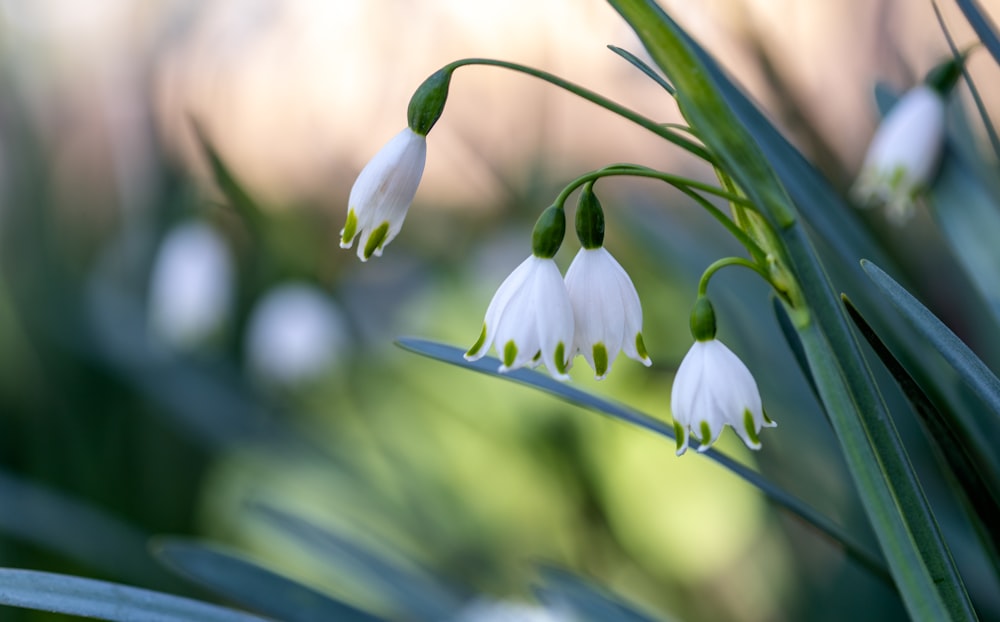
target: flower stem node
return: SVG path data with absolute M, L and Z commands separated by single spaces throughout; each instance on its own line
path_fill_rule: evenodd
M 454 68 L 446 67 L 439 70 L 427 78 L 417 89 L 412 96 L 408 106 L 408 126 L 416 133 L 422 136 L 426 136 L 440 117 L 446 104 L 450 82 Z
M 596 249 L 603 246 L 605 225 L 603 209 L 596 195 L 593 191 L 593 182 L 589 182 L 584 187 L 581 193 L 577 209 L 575 223 L 577 236 L 584 249 Z
M 584 248 L 580 249 L 566 273 L 565 282 L 573 312 L 575 327 L 572 354 L 582 354 L 594 370 L 597 379 L 603 379 L 607 374 L 618 353 L 622 352 L 647 366 L 652 365 L 642 339 L 642 311 L 639 298 L 629 275 L 604 247 Z
M 863 207 L 885 203 L 889 220 L 896 224 L 904 224 L 912 215 L 916 199 L 932 181 L 937 169 L 944 143 L 945 131 L 945 102 L 940 92 L 925 83 L 908 91 L 886 115 L 872 139 L 860 173 L 851 191 L 853 198 Z
M 532 248 L 534 256 L 541 258 L 550 259 L 556 255 L 565 237 L 566 221 L 564 208 L 554 205 L 545 209 L 537 220 L 532 233 Z
M 969 48 L 959 55 L 948 59 L 940 63 L 931 69 L 924 78 L 924 84 L 930 87 L 943 97 L 947 96 L 957 83 L 959 79 L 962 75 L 965 63 L 969 54 L 973 48 Z
M 764 427 L 773 427 L 777 424 L 769 419 L 764 412 L 758 388 L 752 375 L 743 363 L 727 346 L 715 339 L 697 340 L 682 361 L 675 377 L 671 400 L 671 407 L 677 444 L 677 456 L 684 454 L 692 436 L 700 443 L 698 452 L 704 452 L 717 440 L 725 425 L 730 425 L 748 448 L 755 450 L 760 449 L 759 431 Z
M 361 171 L 350 193 L 347 218 L 341 233 L 340 248 L 350 248 L 356 238 L 360 236 L 357 253 L 362 262 L 374 256 L 381 256 L 383 248 L 398 234 L 413 199 L 422 176 L 426 158 L 426 139 L 407 127 L 387 143 Z
M 574 333 L 574 319 L 569 297 L 558 268 L 552 259 L 532 255 L 519 265 L 501 284 L 487 309 L 481 336 L 464 356 L 469 361 L 479 360 L 494 344 L 503 361 L 498 370 L 503 373 L 528 365 L 533 367 L 543 361 L 553 377 L 564 381 L 570 379 L 566 372 L 569 366 Z

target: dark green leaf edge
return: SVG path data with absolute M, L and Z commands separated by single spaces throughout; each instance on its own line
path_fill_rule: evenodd
M 861 260 L 862 267 L 874 283 L 887 297 L 917 331 L 924 336 L 968 384 L 993 414 L 994 420 L 989 423 L 994 426 L 1000 425 L 1000 381 L 975 353 L 964 343 L 928 309 L 878 266 L 867 260 Z M 970 422 L 963 422 L 967 428 L 975 430 L 976 426 Z M 980 434 L 973 434 L 972 439 L 978 438 Z
M 676 93 L 676 90 L 670 82 L 658 73 L 646 63 L 630 52 L 624 49 L 614 45 L 607 45 L 608 49 L 620 56 L 642 72 L 658 84 L 672 96 Z
M 243 559 L 221 547 L 181 538 L 161 538 L 154 541 L 152 549 L 156 557 L 170 569 L 216 594 L 261 614 L 288 622 L 323 622 L 331 619 L 346 622 L 381 622 L 380 618 L 350 606 L 312 588 L 289 579 L 257 564 Z
M 462 350 L 448 345 L 416 338 L 400 338 L 396 344 L 404 349 L 429 358 L 505 380 L 535 388 L 572 404 L 613 417 L 655 433 L 675 442 L 676 438 L 671 425 L 623 405 L 608 401 L 529 369 L 521 369 L 502 374 L 497 372 L 501 362 L 488 356 L 470 363 L 464 359 Z M 890 586 L 894 584 L 880 556 L 859 543 L 832 522 L 802 501 L 771 483 L 758 473 L 711 447 L 704 454 L 760 490 L 769 499 L 815 529 L 833 543 L 839 546 L 858 563 Z
M 194 620 L 201 622 L 268 622 L 265 618 L 194 600 L 119 584 L 79 577 L 22 569 L 0 568 L 0 605 L 81 616 L 116 622 L 190 622 Z
M 945 472 L 949 474 L 953 487 L 960 491 L 961 497 L 967 508 L 994 567 L 1000 571 L 1000 534 L 993 526 L 1000 524 L 1000 498 L 996 495 L 1000 488 L 987 460 L 977 452 L 976 444 L 972 442 L 968 431 L 963 429 L 952 419 L 945 417 L 934 401 L 920 386 L 894 355 L 847 297 L 841 296 L 846 308 L 859 331 L 896 381 L 916 412 L 925 432 L 941 461 L 945 463 Z

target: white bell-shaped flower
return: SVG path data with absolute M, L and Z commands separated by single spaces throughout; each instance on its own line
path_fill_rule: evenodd
M 945 131 L 945 101 L 937 90 L 926 84 L 912 89 L 900 99 L 883 119 L 871 141 L 860 173 L 852 189 L 852 196 L 863 206 L 885 203 L 887 216 L 893 223 L 902 224 L 912 216 L 914 203 L 918 195 L 929 186 L 937 169 L 944 143 Z
M 581 248 L 566 273 L 565 281 L 573 311 L 575 330 L 571 354 L 582 354 L 594 370 L 597 379 L 603 379 L 609 371 L 619 351 L 647 366 L 652 365 L 641 336 L 642 312 L 639 297 L 631 280 L 623 268 L 602 245 L 596 248 Z
M 677 441 L 677 456 L 686 452 L 691 435 L 700 441 L 699 452 L 704 452 L 717 440 L 725 425 L 730 424 L 749 449 L 758 450 L 761 446 L 758 434 L 762 427 L 772 427 L 777 425 L 765 415 L 757 385 L 751 373 L 739 358 L 724 344 L 714 338 L 702 341 L 696 341 L 682 361 L 675 377 L 671 400 L 671 407 Z
M 506 372 L 525 366 L 544 362 L 550 373 L 559 380 L 568 380 L 569 376 L 565 373 L 569 362 L 574 331 L 574 318 L 569 296 L 558 268 L 552 259 L 539 257 L 533 254 L 518 266 L 499 287 L 486 312 L 483 329 L 479 339 L 465 355 L 466 360 L 475 361 L 482 357 L 494 343 L 502 361 L 499 371 Z
M 229 249 L 220 234 L 211 226 L 202 222 L 194 221 L 177 226 L 168 233 L 157 253 L 151 276 L 149 294 L 150 329 L 158 337 L 175 347 L 186 348 L 202 344 L 222 329 L 230 316 L 234 286 L 234 268 Z
M 365 262 L 372 256 L 380 256 L 384 247 L 398 234 L 415 194 L 423 173 L 426 157 L 426 138 L 407 127 L 387 143 L 361 171 L 350 193 L 347 218 L 341 233 L 340 247 L 350 248 L 356 237 L 360 236 L 357 249 L 358 257 Z

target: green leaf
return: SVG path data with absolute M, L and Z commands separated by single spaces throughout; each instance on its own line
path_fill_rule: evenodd
M 1000 39 L 994 26 L 987 16 L 984 13 L 976 0 L 956 0 L 956 3 L 962 11 L 971 26 L 987 49 L 994 58 L 997 63 L 1000 63 Z
M 1000 533 L 993 526 L 1000 524 L 1000 479 L 980 446 L 961 422 L 945 415 L 935 402 L 920 386 L 894 355 L 846 296 L 842 300 L 859 331 L 894 378 L 914 408 L 932 445 L 936 448 L 938 457 L 945 463 L 953 487 L 959 490 L 966 507 L 971 510 L 971 518 L 978 522 L 977 532 L 984 541 L 984 547 L 996 568 L 1000 570 Z
M 260 235 L 264 227 L 265 218 L 262 209 L 241 184 L 225 163 L 214 147 L 201 126 L 196 120 L 192 119 L 192 126 L 199 144 L 207 159 L 217 184 L 231 205 L 244 219 L 254 233 Z
M 433 622 L 450 619 L 461 606 L 461 599 L 430 576 L 421 572 L 416 568 L 405 568 L 376 552 L 298 516 L 267 505 L 257 504 L 251 508 L 269 523 L 299 543 L 333 568 L 350 573 L 401 613 L 405 613 L 408 620 L 422 620 Z
M 402 338 L 396 342 L 405 349 L 430 358 L 508 381 L 533 387 L 570 403 L 632 424 L 667 438 L 672 446 L 676 438 L 670 424 L 625 406 L 585 392 L 532 370 L 520 369 L 502 374 L 498 372 L 500 361 L 487 356 L 473 362 L 465 361 L 462 350 L 443 344 L 414 338 Z M 831 521 L 799 499 L 773 484 L 757 472 L 714 449 L 710 448 L 703 454 L 760 490 L 769 499 L 813 527 L 832 542 L 840 546 L 856 561 L 875 575 L 891 584 L 891 580 L 879 555 L 868 550 Z
M 607 45 L 609 49 L 623 58 L 653 80 L 673 96 L 676 91 L 673 86 L 663 77 L 647 64 L 630 52 L 617 46 L 611 45 Z
M 164 539 L 156 542 L 153 548 L 156 555 L 171 568 L 209 590 L 259 613 L 288 622 L 324 622 L 330 620 L 346 622 L 379 622 L 379 618 L 336 600 L 324 594 L 241 558 L 219 547 L 178 539 Z
M 0 471 L 0 508 L 8 508 L 17 510 L 0 511 L 0 531 L 121 579 L 140 580 L 160 584 L 172 578 L 149 559 L 146 548 L 148 536 L 133 526 L 79 500 L 40 485 Z
M 954 368 L 992 413 L 990 429 L 1000 429 L 1000 381 L 979 357 L 928 309 L 880 268 L 867 260 L 862 260 L 862 267 L 872 280 L 883 292 L 900 312 L 935 348 L 950 365 Z M 973 429 L 978 429 L 973 422 L 965 422 Z
M 0 605 L 4 605 L 94 618 L 116 622 L 266 622 L 264 618 L 198 601 L 118 584 L 72 576 L 20 569 L 0 568 Z
M 1000 319 L 1000 247 L 997 243 L 1000 238 L 1000 213 L 997 198 L 964 160 L 958 151 L 948 145 L 945 150 L 940 171 L 928 194 L 928 203 L 942 234 L 981 296 L 987 301 L 995 319 Z
M 650 55 L 677 88 L 677 102 L 690 125 L 719 162 L 724 172 L 734 179 L 777 234 L 774 251 L 790 264 L 801 288 L 810 317 L 796 325 L 823 403 L 841 445 L 851 475 L 910 616 L 919 619 L 973 620 L 976 616 L 959 574 L 886 407 L 825 270 L 789 196 L 754 139 L 720 93 L 721 87 L 685 32 L 653 0 L 609 0 L 641 39 Z

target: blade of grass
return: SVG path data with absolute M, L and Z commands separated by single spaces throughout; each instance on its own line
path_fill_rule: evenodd
M 115 622 L 190 622 L 194 620 L 201 622 L 268 622 L 264 618 L 202 602 L 124 585 L 65 575 L 20 569 L 0 568 L 0 604 L 16 607 L 95 618 Z
M 256 564 L 245 560 L 217 546 L 181 539 L 168 538 L 158 540 L 153 547 L 155 555 L 170 568 L 201 586 L 259 613 L 287 622 L 322 622 L 330 620 L 345 622 L 380 622 L 378 618 Z

